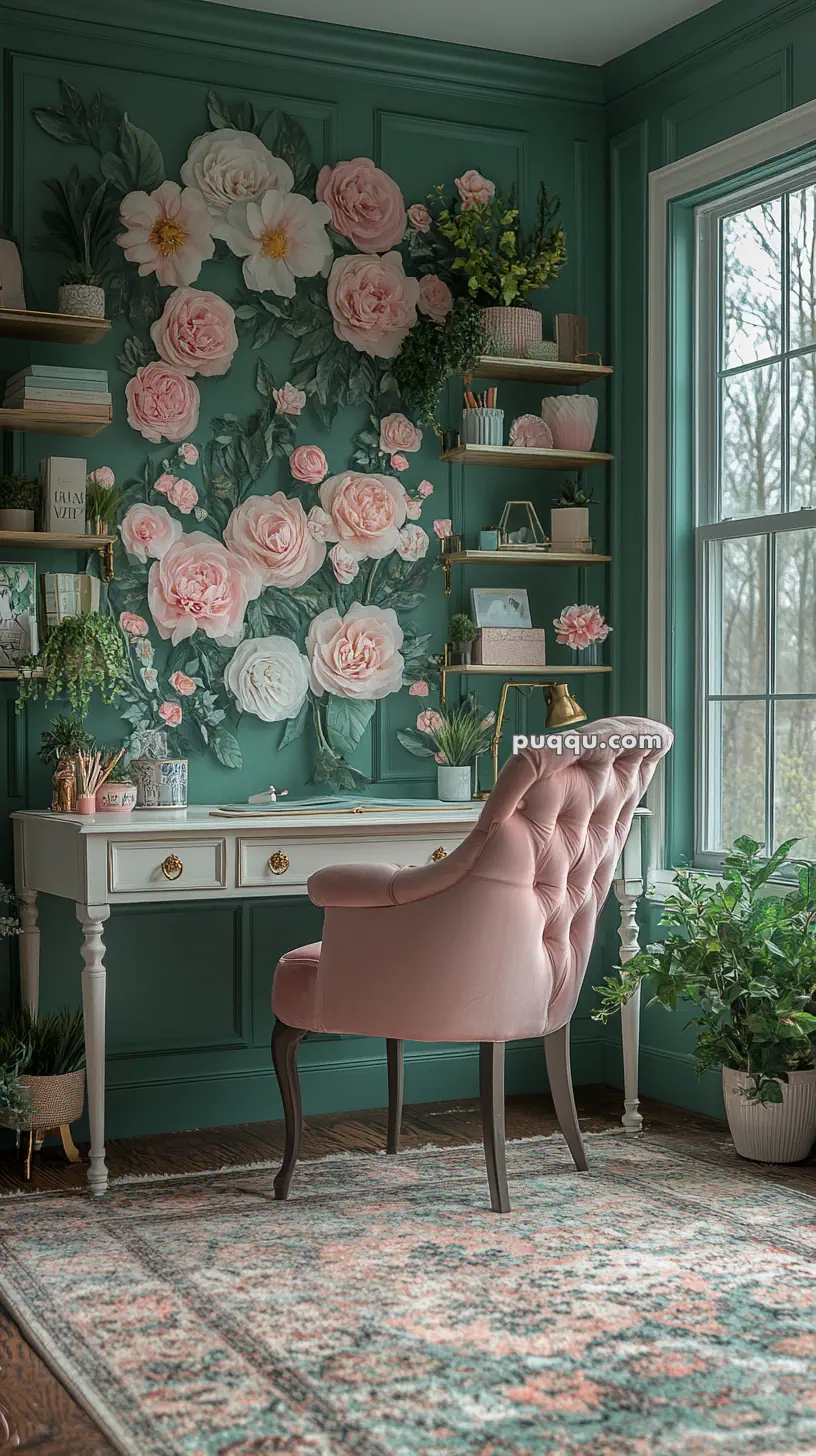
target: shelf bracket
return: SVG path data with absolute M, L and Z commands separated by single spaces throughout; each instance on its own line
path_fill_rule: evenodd
M 114 560 L 113 555 L 114 543 L 111 541 L 95 548 L 100 558 L 103 578 L 105 582 L 111 581 L 114 576 Z
M 442 568 L 444 576 L 444 593 L 447 598 L 451 595 L 451 565 L 450 561 L 445 559 L 444 552 L 442 558 Z

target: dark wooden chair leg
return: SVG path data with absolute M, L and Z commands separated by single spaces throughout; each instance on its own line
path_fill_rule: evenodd
M 288 1195 L 289 1187 L 300 1149 L 302 1122 L 302 1103 L 297 1068 L 297 1053 L 299 1044 L 305 1035 L 305 1030 L 291 1027 L 277 1019 L 273 1031 L 271 1045 L 272 1058 L 282 1100 L 285 1122 L 285 1148 L 281 1167 L 274 1180 L 274 1191 L 276 1200 L 285 1200 Z
M 505 1213 L 510 1211 L 505 1158 L 505 1043 L 481 1042 L 480 1047 L 480 1094 L 484 1149 L 492 1211 Z
M 545 1055 L 550 1088 L 559 1125 L 579 1171 L 588 1171 L 587 1157 L 578 1121 L 571 1075 L 569 1035 L 569 1024 L 544 1038 Z
M 404 1043 L 402 1039 L 390 1039 L 386 1040 L 388 1085 L 388 1099 L 387 1154 L 397 1154 L 399 1150 L 401 1122 L 404 1096 Z

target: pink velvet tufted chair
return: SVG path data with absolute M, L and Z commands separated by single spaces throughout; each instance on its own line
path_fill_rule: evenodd
M 475 828 L 447 859 L 414 869 L 376 863 L 328 866 L 309 878 L 309 896 L 325 910 L 324 941 L 290 951 L 279 961 L 274 978 L 272 1055 L 286 1118 L 285 1157 L 274 1184 L 276 1197 L 285 1200 L 299 1151 L 302 1114 L 296 1062 L 298 1043 L 309 1030 L 386 1038 L 389 1096 L 388 1152 L 397 1153 L 402 1104 L 404 1040 L 480 1042 L 480 1089 L 485 1153 L 492 1209 L 509 1211 L 504 1144 L 504 1046 L 510 1040 L 543 1036 L 550 1087 L 559 1123 L 578 1169 L 586 1171 L 587 1163 L 576 1114 L 569 1063 L 569 1027 L 587 965 L 599 916 L 636 808 L 674 736 L 667 727 L 643 718 L 603 719 L 584 728 L 583 743 L 637 742 L 638 747 L 582 747 L 579 752 L 524 749 L 507 762 Z

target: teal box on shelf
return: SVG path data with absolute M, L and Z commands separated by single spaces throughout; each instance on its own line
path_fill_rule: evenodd
M 483 551 L 494 551 L 498 549 L 499 545 L 499 534 L 497 529 L 482 529 L 479 534 L 479 549 Z

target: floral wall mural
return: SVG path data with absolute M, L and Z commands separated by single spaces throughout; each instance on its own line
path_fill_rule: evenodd
M 148 730 L 163 727 L 176 754 L 208 750 L 226 767 L 240 767 L 243 758 L 236 730 L 243 714 L 281 727 L 275 746 L 284 746 L 309 730 L 314 736 L 314 781 L 335 788 L 356 788 L 364 777 L 348 763 L 381 699 L 404 689 L 425 696 L 436 672 L 428 641 L 410 622 L 438 557 L 431 549 L 433 485 L 411 461 L 422 444 L 422 425 L 406 413 L 391 369 L 405 339 L 418 326 L 440 333 L 452 325 L 455 293 L 475 329 L 465 281 L 455 273 L 452 249 L 423 201 L 406 202 L 396 181 L 365 157 L 317 167 L 304 131 L 293 117 L 277 111 L 262 119 L 248 102 L 231 107 L 212 90 L 206 99 L 209 129 L 192 138 L 177 180 L 168 176 L 157 141 L 99 94 L 87 100 L 62 81 L 62 106 L 35 110 L 37 125 L 62 144 L 95 148 L 100 173 L 79 183 L 99 199 L 99 240 L 111 312 L 124 311 L 131 329 L 119 355 L 128 424 L 151 448 L 137 477 L 122 483 L 118 559 L 109 597 L 129 641 L 133 673 L 120 701 L 136 750 Z M 255 399 L 246 414 L 201 412 L 201 389 L 213 389 L 229 371 L 239 350 L 256 350 Z M 327 425 L 347 406 L 364 407 L 368 415 L 345 460 L 309 440 L 311 419 Z M 456 180 L 460 213 L 493 194 L 493 183 L 471 170 Z M 282 335 L 294 341 L 287 378 L 274 377 L 262 354 L 267 343 Z M 264 475 L 276 456 L 289 462 L 287 489 L 269 491 Z M 220 291 L 197 286 L 203 263 L 219 265 Z

